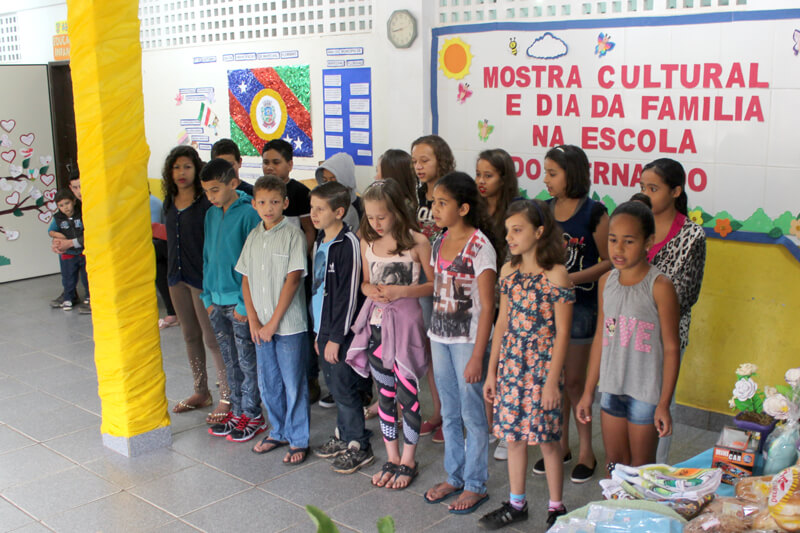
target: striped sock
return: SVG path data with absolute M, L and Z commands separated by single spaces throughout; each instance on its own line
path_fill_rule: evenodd
M 513 508 L 517 510 L 521 510 L 525 507 L 526 503 L 526 494 L 519 494 L 510 493 L 509 502 Z

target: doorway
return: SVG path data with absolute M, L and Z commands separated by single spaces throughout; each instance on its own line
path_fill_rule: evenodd
M 54 162 L 58 185 L 59 189 L 68 187 L 70 176 L 74 173 L 78 173 L 78 160 L 73 93 L 69 61 L 61 61 L 48 63 L 48 70 L 51 116 L 53 136 Z

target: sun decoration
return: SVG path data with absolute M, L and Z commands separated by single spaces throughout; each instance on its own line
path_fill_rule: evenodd
M 451 39 L 447 39 L 442 46 L 439 52 L 439 68 L 443 70 L 445 76 L 452 79 L 462 79 L 468 74 L 473 56 L 470 52 L 470 46 L 459 38 L 457 37 Z

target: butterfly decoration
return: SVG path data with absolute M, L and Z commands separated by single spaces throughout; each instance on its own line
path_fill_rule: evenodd
M 175 97 L 174 99 L 176 103 L 176 105 L 181 105 L 183 101 L 184 97 L 185 96 L 181 93 L 178 93 Z
M 469 88 L 469 83 L 459 82 L 458 88 L 457 101 L 462 104 L 463 104 L 467 98 L 471 96 L 473 93 Z
M 610 41 L 610 35 L 601 32 L 598 36 L 597 43 L 595 50 L 595 54 L 599 57 L 603 57 L 610 51 L 614 49 L 615 43 Z
M 480 140 L 484 142 L 488 140 L 489 135 L 495 130 L 495 126 L 489 124 L 488 119 L 483 119 L 482 121 L 478 121 L 478 135 Z
M 797 56 L 800 52 L 800 30 L 796 29 L 795 29 L 793 33 L 794 44 L 793 49 L 794 55 Z

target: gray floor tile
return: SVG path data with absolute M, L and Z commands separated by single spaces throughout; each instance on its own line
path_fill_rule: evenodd
M 159 527 L 150 530 L 148 533 L 195 533 L 202 530 L 200 530 L 180 520 L 176 520 Z
M 219 518 L 245 515 L 251 518 L 236 519 L 235 531 L 243 533 L 250 532 L 278 532 L 302 520 L 306 515 L 304 510 L 275 496 L 256 489 L 251 489 L 184 516 L 183 520 L 205 531 L 212 532 L 226 532 L 231 531 L 231 524 Z M 251 514 L 248 510 L 257 511 Z
M 33 388 L 12 377 L 4 377 L 0 379 L 0 400 L 3 400 L 34 392 Z
M 282 531 L 281 533 L 316 533 L 318 529 L 315 523 L 309 518 L 308 518 Z M 357 533 L 356 530 L 350 528 L 338 522 L 334 521 L 334 523 L 340 533 L 348 533 L 350 532 Z M 378 530 L 374 529 L 367 533 Z
M 43 443 L 44 446 L 58 453 L 79 464 L 83 464 L 91 461 L 95 461 L 106 453 L 113 453 L 102 445 L 102 437 L 99 424 L 95 424 L 66 435 L 54 438 Z
M 5 499 L 0 498 L 0 532 L 5 532 L 14 530 L 28 524 L 35 522 L 33 518 Z
M 71 433 L 79 429 L 94 425 L 100 422 L 100 417 L 94 414 L 73 405 L 66 406 L 43 413 L 35 417 L 31 416 L 23 417 L 24 411 L 10 418 L 6 422 L 11 426 L 23 433 L 35 439 L 43 441 Z
M 88 462 L 84 466 L 91 471 L 120 487 L 127 489 L 144 484 L 158 478 L 198 464 L 197 462 L 170 449 L 161 449 L 133 458 L 126 457 L 110 450 L 105 450 L 100 459 Z
M 9 337 L 4 337 L 0 342 L 0 352 L 6 357 L 14 357 L 36 351 L 36 349 L 22 342 L 15 340 L 11 337 L 12 332 L 8 332 Z
M 50 389 L 54 386 L 61 388 L 72 383 L 92 378 L 96 381 L 96 375 L 94 369 L 90 370 L 69 362 L 61 361 L 59 364 L 39 370 L 33 370 L 29 372 L 20 372 L 16 374 L 16 378 L 22 382 L 33 387 L 50 392 Z
M 86 368 L 95 369 L 94 354 L 94 344 L 92 339 L 69 344 L 65 344 L 49 347 L 46 352 L 62 359 Z
M 50 529 L 38 522 L 35 522 L 14 530 L 12 531 L 15 533 L 51 533 L 53 530 Z
M 34 480 L 56 472 L 72 468 L 75 464 L 41 445 L 34 445 L 15 451 L 0 455 L 0 492 L 9 487 Z
M 41 388 L 55 397 L 71 403 L 98 416 L 101 416 L 101 401 L 98 395 L 98 384 L 96 376 L 85 380 L 66 383 L 54 383 Z
M 118 492 L 119 488 L 78 466 L 20 485 L 5 490 L 3 494 L 7 499 L 33 515 L 44 519 L 72 508 L 80 506 Z
M 37 442 L 15 431 L 6 425 L 0 425 L 0 454 L 6 453 L 15 450 L 36 444 Z
M 177 516 L 181 516 L 249 488 L 250 485 L 204 465 L 196 465 L 133 488 L 130 492 L 144 499 Z
M 137 532 L 146 532 L 165 525 L 175 520 L 174 516 L 168 514 L 131 494 L 120 492 L 103 498 L 48 518 L 44 520 L 45 524 L 60 533 L 82 533 L 88 531 L 108 531 L 132 533 Z
M 63 360 L 40 351 L 36 351 L 28 354 L 0 358 L 0 372 L 12 376 L 16 376 L 33 372 L 41 371 L 45 369 L 63 364 Z
M 263 490 L 292 502 L 302 507 L 311 504 L 325 511 L 342 503 L 362 495 L 374 489 L 368 477 L 363 475 L 342 476 L 333 472 L 328 461 L 322 460 L 311 464 L 301 466 L 286 474 L 259 486 Z M 273 453 L 262 456 L 274 462 L 282 461 L 285 448 L 273 454 L 280 454 L 272 457 Z

